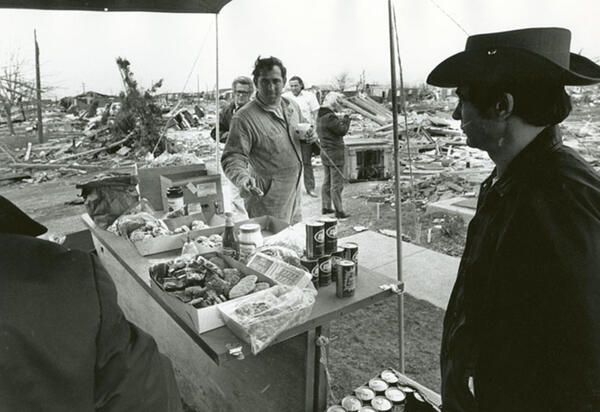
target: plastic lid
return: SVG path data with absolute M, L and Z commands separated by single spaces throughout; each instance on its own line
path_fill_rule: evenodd
M 242 231 L 247 232 L 251 232 L 260 231 L 260 225 L 256 223 L 245 223 L 247 224 L 240 225 L 239 229 Z

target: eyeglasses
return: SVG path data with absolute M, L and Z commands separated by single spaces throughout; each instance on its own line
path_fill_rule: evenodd
M 247 91 L 235 91 L 236 96 L 237 95 L 241 95 L 241 96 L 245 95 L 249 95 L 251 93 Z

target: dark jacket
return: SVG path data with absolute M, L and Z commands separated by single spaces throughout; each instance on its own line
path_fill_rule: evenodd
M 117 303 L 117 295 L 113 282 L 96 258 L 84 252 L 70 251 L 56 244 L 33 237 L 46 229 L 30 219 L 0 195 L 0 352 L 0 411 L 61 411 L 181 411 L 181 404 L 170 362 L 159 353 L 153 339 L 127 321 Z
M 321 157 L 323 165 L 331 166 L 333 165 L 340 166 L 344 164 L 345 146 L 343 136 L 347 134 L 349 129 L 350 121 L 349 117 L 345 116 L 340 119 L 329 107 L 321 107 L 318 112 L 317 119 L 317 134 L 319 138 L 321 147 Z
M 219 119 L 219 131 L 220 137 L 219 141 L 224 144 L 227 140 L 229 132 L 231 120 L 233 116 L 238 109 L 236 109 L 235 101 L 231 101 L 230 103 L 220 110 Z M 211 137 L 216 140 L 216 126 L 211 131 Z
M 467 240 L 458 275 L 445 316 L 441 358 L 443 403 L 445 412 L 465 411 L 506 412 L 585 412 L 600 411 L 600 176 L 573 150 L 563 145 L 556 127 L 550 127 L 543 132 L 511 162 L 505 174 L 492 186 L 493 173 L 482 185 L 475 216 L 469 226 Z M 467 391 L 468 376 L 474 377 L 475 399 Z

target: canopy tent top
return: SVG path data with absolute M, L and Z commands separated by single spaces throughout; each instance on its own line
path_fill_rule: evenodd
M 106 11 L 119 11 L 123 12 L 130 11 L 161 12 L 178 13 L 207 13 L 214 14 L 219 12 L 230 0 L 82 0 L 0 0 L 0 8 L 42 9 L 51 10 Z

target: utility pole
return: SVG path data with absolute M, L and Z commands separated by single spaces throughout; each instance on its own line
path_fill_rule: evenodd
M 85 84 L 86 83 L 82 82 L 82 91 L 83 89 L 82 93 L 85 94 Z
M 39 49 L 38 45 L 37 40 L 36 30 L 34 29 L 35 56 L 36 70 L 36 89 L 37 111 L 37 131 L 39 143 L 43 143 L 44 141 L 42 115 L 41 87 L 40 71 L 39 58 Z

